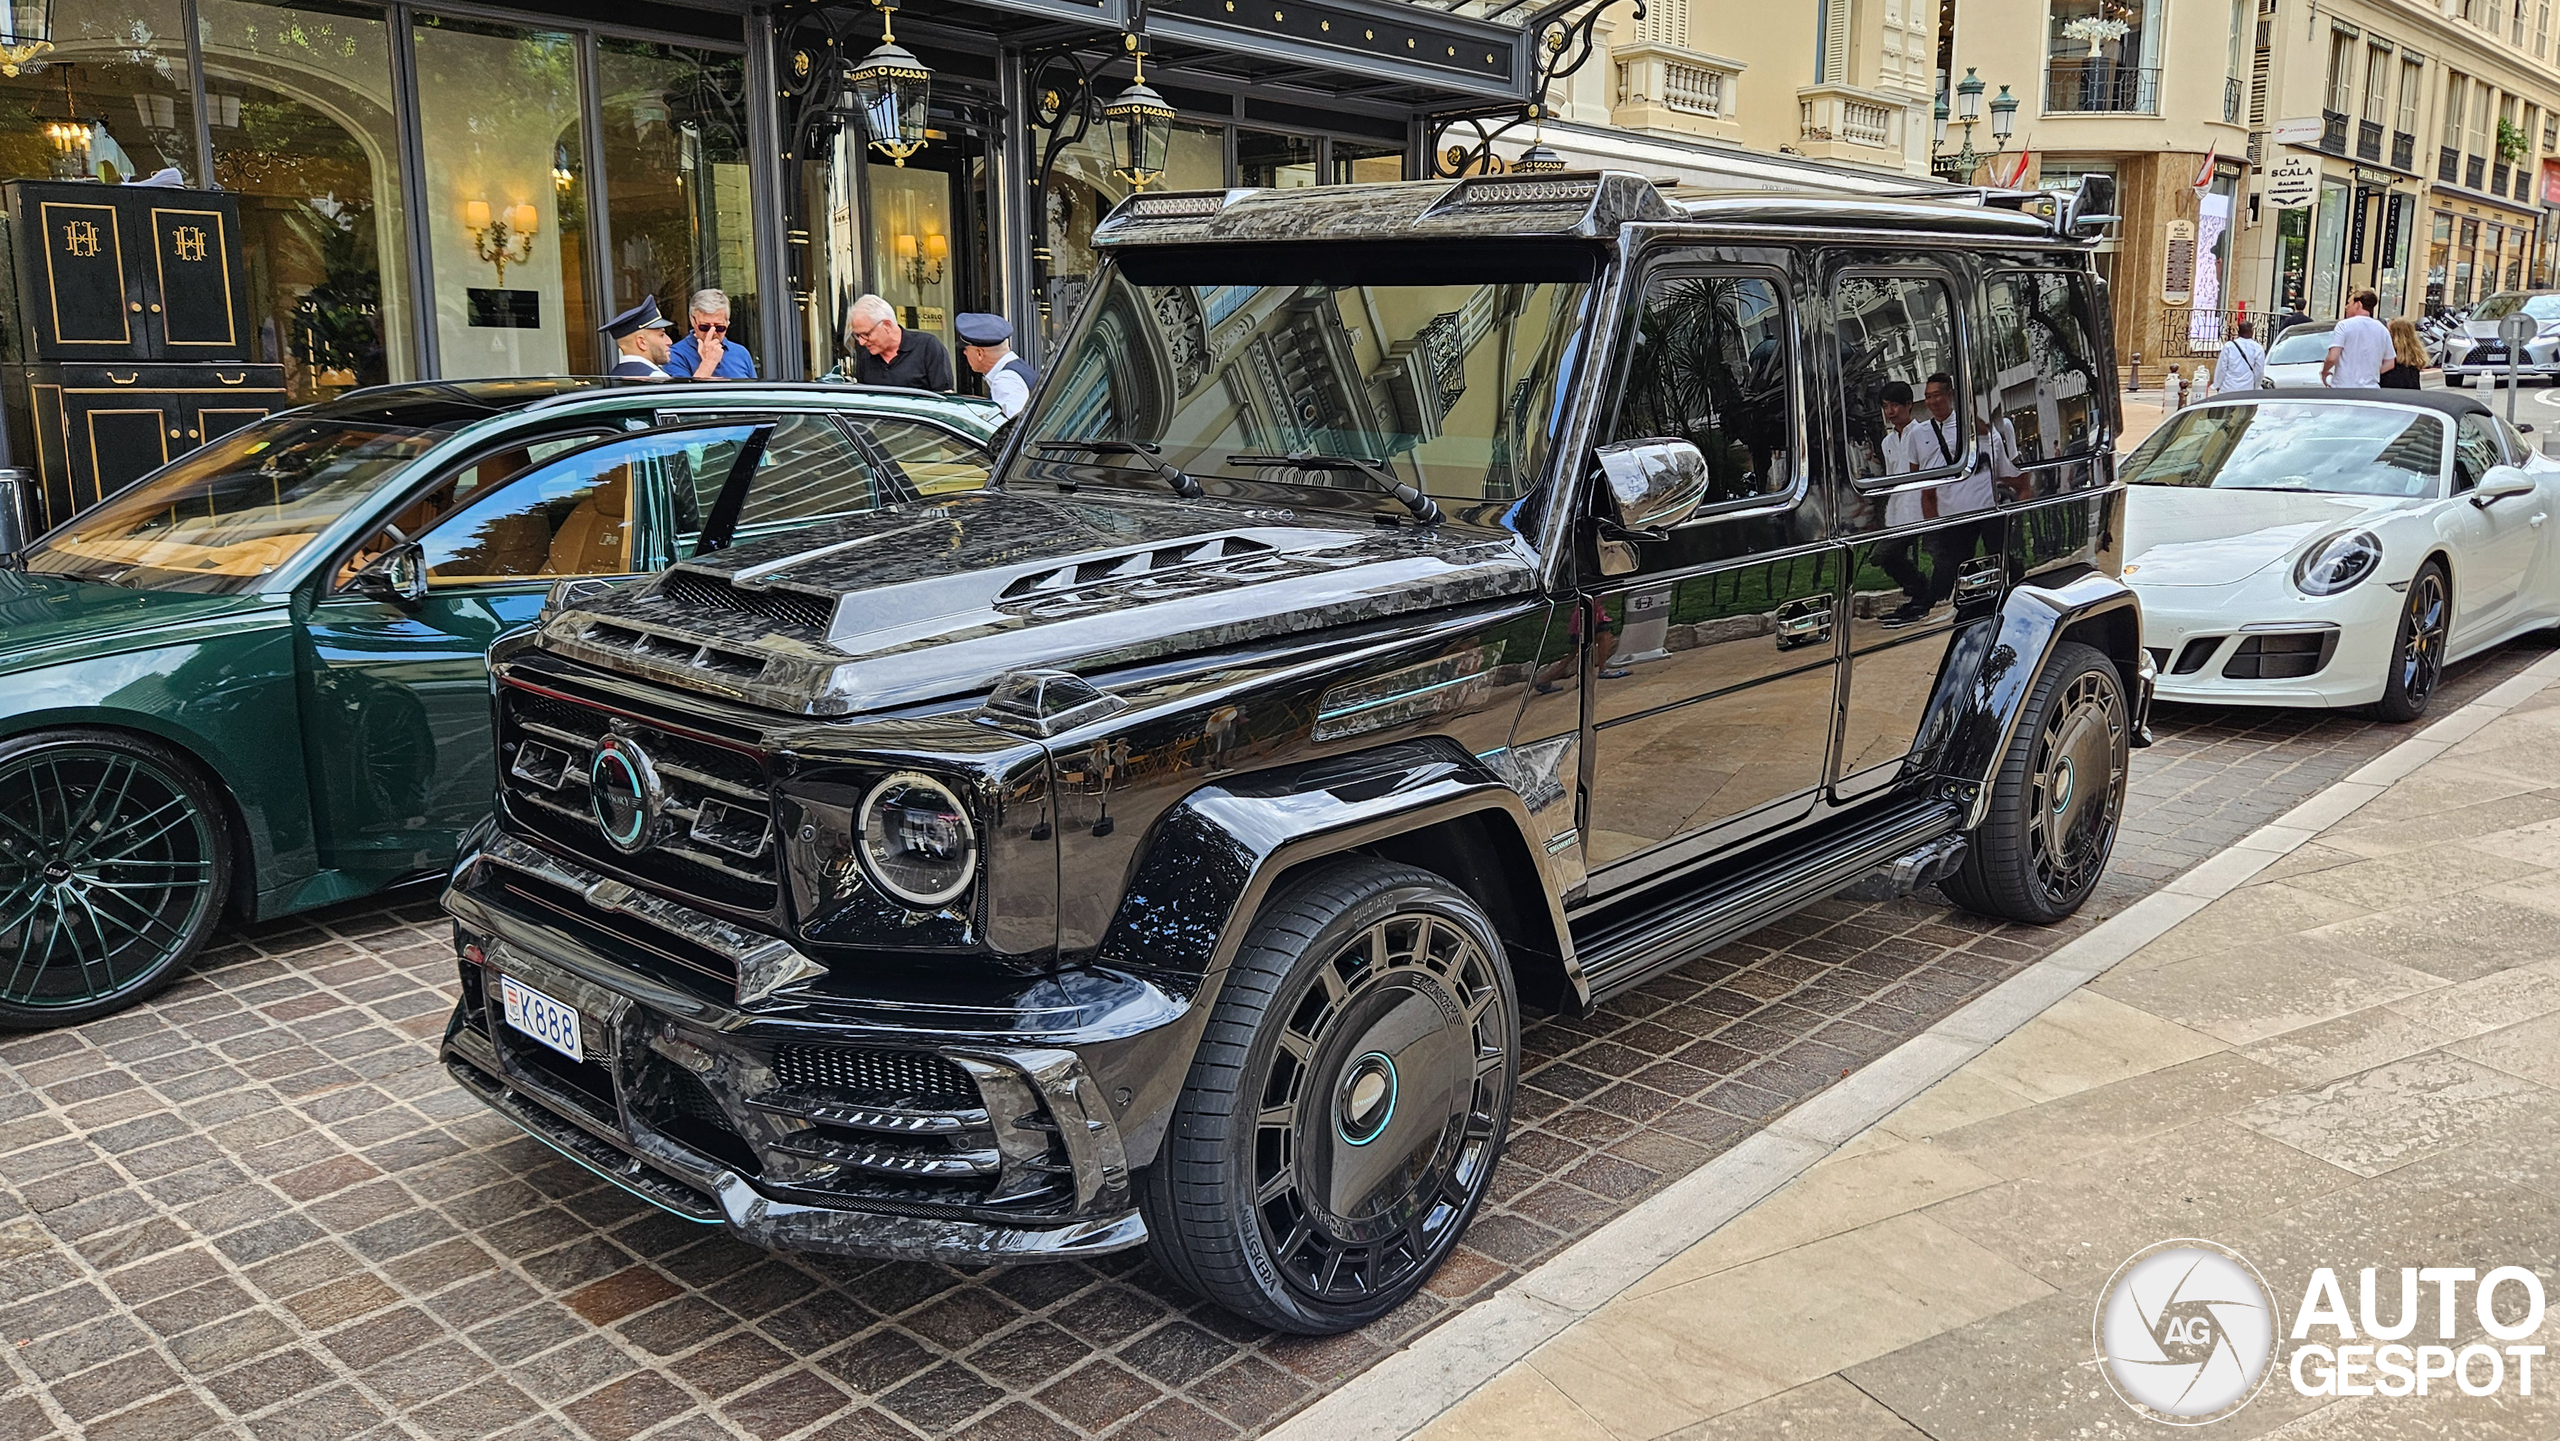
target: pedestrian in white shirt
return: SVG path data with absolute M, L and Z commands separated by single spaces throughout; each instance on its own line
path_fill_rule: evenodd
M 2334 388 L 2379 388 L 2381 374 L 2395 364 L 2393 344 L 2386 326 L 2373 316 L 2379 299 L 2371 288 L 2356 291 L 2348 300 L 2348 314 L 2332 332 L 2332 343 L 2322 367 L 2322 382 Z
M 2254 321 L 2243 319 L 2237 323 L 2235 337 L 2223 344 L 2212 377 L 2212 392 L 2216 394 L 2255 390 L 2261 385 L 2266 373 L 2266 351 L 2254 338 Z

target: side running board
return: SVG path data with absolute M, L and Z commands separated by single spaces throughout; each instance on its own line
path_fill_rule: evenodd
M 1595 1003 L 1851 885 L 1873 869 L 1962 828 L 1963 812 L 1954 803 L 1938 802 L 1905 810 L 1771 854 L 1672 894 L 1647 899 L 1631 914 L 1607 917 L 1586 934 L 1576 934 L 1576 948 Z

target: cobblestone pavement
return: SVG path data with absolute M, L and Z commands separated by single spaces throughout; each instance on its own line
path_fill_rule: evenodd
M 1426 1294 L 1362 1333 L 1322 1340 L 1265 1337 L 1188 1298 L 1137 1257 L 972 1274 L 931 1266 L 774 1257 L 655 1211 L 557 1158 L 461 1095 L 431 1057 L 451 1000 L 450 938 L 424 894 L 241 932 L 150 1005 L 82 1028 L 0 1040 L 0 1441 L 40 1438 L 590 1438 L 1227 1437 L 1256 1432 L 1983 991 L 2073 934 L 2352 769 L 2407 733 L 2348 716 L 2171 710 L 2137 761 L 2125 833 L 2107 884 L 2075 926 L 2042 931 L 1986 922 L 1926 900 L 1819 906 L 1623 996 L 1594 1017 L 1533 1025 L 1515 1135 L 1492 1203 Z M 2456 670 L 2438 703 L 2448 711 L 2540 655 L 2523 645 Z

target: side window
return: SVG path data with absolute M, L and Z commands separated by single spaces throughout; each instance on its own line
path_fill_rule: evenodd
M 1986 281 L 1983 313 L 1992 361 L 1991 395 L 1984 398 L 1991 417 L 1989 436 L 1996 469 L 2003 460 L 2026 466 L 2084 453 L 2097 445 L 2099 425 L 2096 354 L 2087 287 L 2076 277 L 2062 272 L 2007 272 Z
M 984 451 L 951 433 L 930 425 L 906 420 L 876 417 L 854 423 L 920 495 L 927 496 L 982 489 L 990 476 L 989 458 Z
M 1970 459 L 1972 427 L 1962 407 L 1960 354 L 1952 293 L 1947 282 L 1936 276 L 1851 274 L 1838 280 L 1834 294 L 1834 321 L 1846 422 L 1849 474 L 1859 481 L 1883 481 L 1953 469 Z
M 2491 467 L 2504 463 L 2505 455 L 2492 418 L 2475 414 L 2465 414 L 2460 419 L 2455 438 L 2455 468 L 2454 491 L 2458 493 L 2470 490 L 2481 482 Z
M 1789 317 L 1778 281 L 1764 276 L 1684 273 L 1656 276 L 1647 283 L 1626 384 L 1611 439 L 1673 437 L 1688 440 L 1705 455 L 1712 479 L 1707 505 L 1785 493 L 1795 486 Z
M 387 528 L 360 545 L 339 569 L 332 587 L 343 587 L 356 573 L 394 543 L 393 529 L 405 538 L 418 538 L 446 517 L 490 492 L 495 486 L 552 457 L 591 443 L 609 433 L 583 431 L 545 437 L 481 456 L 443 475 L 432 487 L 391 518 Z
M 880 485 L 871 465 L 830 415 L 806 413 L 779 417 L 747 492 L 738 522 L 739 533 L 869 511 L 883 502 Z M 725 471 L 705 478 L 701 494 L 701 513 L 707 517 Z
M 422 539 L 429 588 L 527 578 L 627 574 L 650 568 L 649 558 L 635 550 L 634 465 L 626 460 L 600 468 L 575 467 L 539 472 L 487 494 L 430 530 Z

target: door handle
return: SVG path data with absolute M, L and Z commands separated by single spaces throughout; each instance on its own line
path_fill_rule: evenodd
M 1959 599 L 1969 599 L 1997 590 L 2006 575 L 1999 556 L 1985 556 L 1969 560 L 1960 567 L 1953 589 L 1954 596 Z
M 2548 519 L 2548 512 L 2537 512 L 2529 518 L 2529 524 L 2536 528 L 2542 527 Z
M 118 386 L 129 386 L 137 383 L 139 379 L 139 372 L 135 372 L 124 377 L 117 377 L 111 372 L 107 372 L 107 377 L 111 383 Z
M 245 371 L 235 377 L 223 377 L 219 372 L 215 372 L 215 377 L 219 383 L 225 386 L 238 386 L 244 384 L 248 377 Z
M 129 302 L 129 309 L 133 314 L 138 314 L 142 313 L 143 307 L 140 302 Z
M 1814 601 L 1810 603 L 1800 602 L 1780 609 L 1773 618 L 1773 631 L 1779 649 L 1789 649 L 1830 639 L 1833 628 L 1833 614 L 1829 601 Z

